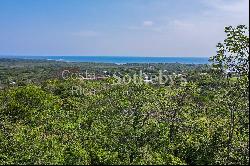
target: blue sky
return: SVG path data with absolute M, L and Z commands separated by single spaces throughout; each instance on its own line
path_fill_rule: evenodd
M 4 55 L 107 55 L 130 56 L 210 56 L 216 53 L 216 44 L 225 38 L 224 31 L 224 27 L 228 25 L 249 24 L 249 0 L 0 0 L 0 54 Z

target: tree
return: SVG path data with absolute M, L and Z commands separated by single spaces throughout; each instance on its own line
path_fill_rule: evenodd
M 218 43 L 217 48 L 217 55 L 212 57 L 211 57 L 210 61 L 214 63 L 214 67 L 215 67 L 221 70 L 219 71 L 223 71 L 227 70 L 235 72 L 241 75 L 247 75 L 249 72 L 249 36 L 247 35 L 247 31 L 249 34 L 249 28 L 244 25 L 240 25 L 235 28 L 231 26 L 225 28 L 225 33 L 227 34 L 227 38 L 224 41 L 224 43 Z
M 249 134 L 249 130 L 246 124 L 249 124 L 249 86 L 249 81 L 248 77 L 249 71 L 249 37 L 246 32 L 250 30 L 244 25 L 240 25 L 235 28 L 231 26 L 225 28 L 225 30 L 227 37 L 224 41 L 224 43 L 218 43 L 217 48 L 218 48 L 217 55 L 212 57 L 210 59 L 214 66 L 221 74 L 226 71 L 236 73 L 236 79 L 228 79 L 225 84 L 223 88 L 223 96 L 220 100 L 222 101 L 221 105 L 227 105 L 228 110 L 229 114 L 229 125 L 226 152 L 227 150 L 226 159 L 228 164 L 232 164 L 233 160 L 237 160 L 239 157 L 234 154 L 243 154 L 245 150 L 249 148 L 247 144 L 241 149 L 236 147 L 241 138 L 238 137 L 246 138 L 245 135 Z M 239 132 L 238 128 L 244 128 L 244 132 Z

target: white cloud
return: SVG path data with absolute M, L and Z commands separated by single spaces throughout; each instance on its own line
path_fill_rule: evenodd
M 144 21 L 143 24 L 144 27 L 150 27 L 154 25 L 153 21 Z
M 153 21 L 145 21 L 141 24 L 143 25 L 131 26 L 127 27 L 126 29 L 130 30 L 145 31 L 157 32 L 161 32 L 164 27 L 163 27 L 159 25 L 155 25 Z
M 205 5 L 207 9 L 198 16 L 191 18 L 192 20 L 191 21 L 195 23 L 197 25 L 203 25 L 204 29 L 206 32 L 210 32 L 212 27 L 212 29 L 216 29 L 215 28 L 223 34 L 224 34 L 223 30 L 225 26 L 230 26 L 228 25 L 236 26 L 242 24 L 249 25 L 249 0 L 202 0 L 203 4 Z M 216 35 L 215 38 L 217 38 Z
M 146 20 L 148 21 L 143 21 L 141 25 L 139 25 L 129 26 L 128 29 L 133 30 L 142 30 L 151 29 L 155 29 L 152 27 L 156 27 L 155 26 L 153 21 Z
M 211 8 L 213 10 L 213 9 L 217 12 L 223 12 L 224 14 L 237 15 L 242 16 L 242 14 L 248 14 L 249 10 L 249 0 L 203 0 L 202 2 L 207 6 Z M 215 11 L 211 11 L 213 12 Z

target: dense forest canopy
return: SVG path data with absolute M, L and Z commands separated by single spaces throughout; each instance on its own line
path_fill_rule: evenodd
M 126 64 L 122 65 L 86 63 L 68 63 L 51 61 L 7 59 L 0 60 L 0 146 L 0 164 L 140 164 L 239 164 L 246 165 L 249 161 L 249 42 L 248 30 L 246 26 L 241 25 L 236 27 L 225 27 L 227 37 L 223 43 L 219 43 L 217 54 L 211 58 L 211 65 L 157 64 Z M 130 76 L 141 71 L 150 76 L 157 75 L 160 69 L 172 79 L 161 84 L 155 84 L 144 82 L 139 83 L 133 82 L 122 84 L 113 84 L 115 80 L 114 74 L 118 76 Z M 91 73 L 95 73 L 100 79 L 78 79 L 77 75 L 64 80 L 61 74 L 65 69 L 73 73 L 81 73 L 87 70 Z M 82 93 L 76 93 L 72 87 L 78 87 Z

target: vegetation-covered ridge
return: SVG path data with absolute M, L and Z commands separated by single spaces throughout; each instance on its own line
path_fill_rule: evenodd
M 188 164 L 200 165 L 205 164 L 237 164 L 246 165 L 249 161 L 249 38 L 246 33 L 248 29 L 244 26 L 226 28 L 227 38 L 223 43 L 219 43 L 217 55 L 211 58 L 212 66 L 196 65 L 166 64 L 151 65 L 145 64 L 121 65 L 105 64 L 78 63 L 80 64 L 44 61 L 34 62 L 15 60 L 2 60 L 1 64 L 0 115 L 0 164 L 103 164 L 107 165 L 116 164 L 120 165 L 129 164 L 167 164 L 171 165 Z M 173 76 L 172 82 L 161 85 L 144 82 L 139 84 L 134 82 L 123 84 L 112 84 L 115 80 L 112 74 L 131 75 L 141 70 L 150 75 L 157 74 L 159 69 Z M 61 74 L 62 68 L 79 72 L 88 70 L 108 78 L 97 80 L 85 80 L 72 78 L 62 79 Z M 72 93 L 72 87 L 80 87 L 90 93 Z M 185 77 L 184 83 L 179 79 L 178 74 Z M 26 63 L 33 63 L 35 67 L 24 65 Z

